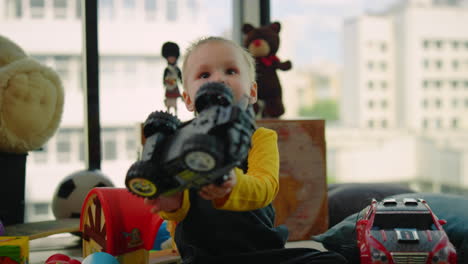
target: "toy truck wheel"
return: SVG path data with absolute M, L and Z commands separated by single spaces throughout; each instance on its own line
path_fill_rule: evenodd
M 182 124 L 180 120 L 175 116 L 167 112 L 157 111 L 151 113 L 144 123 L 143 132 L 145 137 L 147 138 L 154 134 L 158 132 L 166 134 L 171 134 L 175 132 Z
M 151 177 L 153 174 L 152 164 L 147 162 L 137 161 L 132 165 L 128 171 L 125 182 L 127 189 L 131 191 L 135 195 L 146 198 L 153 198 L 157 197 L 158 193 L 158 189 L 156 185 L 152 180 Z
M 203 172 L 207 173 L 213 170 L 221 165 L 223 157 L 223 150 L 222 146 L 215 137 L 207 135 L 203 135 L 199 134 L 201 135 L 196 135 L 184 144 L 184 152 L 183 159 L 184 163 L 190 170 L 198 172 Z

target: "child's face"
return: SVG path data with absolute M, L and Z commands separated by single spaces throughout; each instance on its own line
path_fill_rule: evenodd
M 240 52 L 231 44 L 219 41 L 211 41 L 200 45 L 192 51 L 187 60 L 184 75 L 184 85 L 186 89 L 183 93 L 184 100 L 188 110 L 194 111 L 194 102 L 196 93 L 203 84 L 207 82 L 222 82 L 231 88 L 237 103 L 242 97 L 247 96 L 250 104 L 255 103 L 257 98 L 257 86 L 255 82 L 249 78 L 247 63 Z

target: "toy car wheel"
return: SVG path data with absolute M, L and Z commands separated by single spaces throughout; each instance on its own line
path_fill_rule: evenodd
M 167 112 L 157 111 L 151 113 L 144 123 L 143 132 L 144 136 L 147 138 L 154 134 L 158 132 L 166 134 L 171 134 L 175 132 L 182 124 L 180 120 L 175 116 Z
M 215 137 L 208 135 L 203 135 L 199 134 L 201 135 L 196 135 L 190 139 L 190 141 L 186 142 L 184 146 L 184 152 L 183 159 L 184 163 L 190 170 L 198 172 L 209 172 L 220 166 L 223 158 L 223 148 L 222 146 Z
M 150 177 L 153 175 L 153 171 L 151 163 L 141 161 L 137 161 L 128 170 L 125 182 L 127 189 L 131 191 L 135 195 L 146 198 L 155 198 L 158 193 L 158 189 L 156 185 Z

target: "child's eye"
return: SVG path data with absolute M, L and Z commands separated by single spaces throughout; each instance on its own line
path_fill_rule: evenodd
M 229 69 L 225 72 L 229 75 L 233 75 L 237 74 L 237 70 L 235 69 Z
M 209 78 L 210 74 L 207 72 L 203 72 L 205 73 L 201 73 L 199 76 L 199 78 L 204 79 Z

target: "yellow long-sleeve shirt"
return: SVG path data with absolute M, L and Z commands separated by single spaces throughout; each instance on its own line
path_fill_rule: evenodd
M 235 172 L 237 177 L 237 183 L 233 188 L 226 200 L 226 198 L 213 201 L 213 206 L 218 209 L 236 211 L 248 211 L 262 208 L 268 205 L 273 201 L 277 194 L 279 189 L 279 155 L 277 143 L 277 135 L 275 131 L 265 128 L 258 128 L 252 136 L 252 145 L 248 155 L 248 169 L 246 174 L 239 168 L 235 168 Z M 190 208 L 190 202 L 188 190 L 184 190 L 182 207 L 174 212 L 165 212 L 163 211 L 159 213 L 162 218 L 168 220 L 178 222 L 182 221 L 186 216 Z

